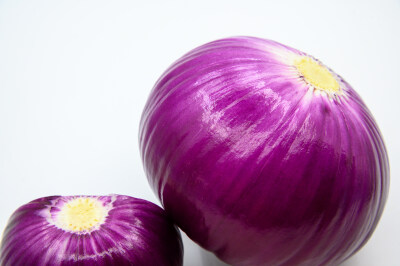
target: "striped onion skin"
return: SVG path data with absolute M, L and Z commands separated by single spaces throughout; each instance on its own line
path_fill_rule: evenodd
M 389 167 L 387 153 L 379 129 L 370 112 L 359 96 L 345 80 L 312 56 L 273 41 L 250 37 L 235 37 L 215 41 L 194 49 L 175 62 L 159 79 L 151 92 L 142 115 L 139 136 L 141 154 L 148 180 L 167 212 L 188 236 L 226 262 L 233 265 L 337 265 L 359 250 L 371 236 L 381 216 L 387 198 L 389 183 Z
M 167 217 L 164 211 L 156 205 L 144 200 L 122 195 L 110 195 L 108 196 L 53 196 L 40 198 L 22 206 L 13 213 L 4 232 L 0 248 L 0 265 L 5 266 L 32 265 L 64 266 L 71 265 L 80 265 L 85 266 L 94 265 L 183 265 L 183 248 L 179 231 Z M 82 227 L 78 228 L 72 225 L 78 221 L 73 217 L 69 220 L 62 216 L 70 217 L 75 205 L 75 215 L 77 215 L 76 208 L 79 204 L 85 208 L 80 220 Z M 93 223 L 87 224 L 89 218 L 94 216 Z M 86 213 L 94 210 L 96 213 L 91 216 Z M 70 213 L 66 214 L 69 208 Z

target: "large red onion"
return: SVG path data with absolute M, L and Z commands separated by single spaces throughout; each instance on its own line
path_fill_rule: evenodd
M 179 231 L 167 217 L 162 209 L 154 204 L 144 200 L 126 196 L 113 195 L 109 196 L 56 196 L 41 198 L 22 206 L 12 215 L 6 228 L 0 247 L 0 266 L 39 265 L 58 266 L 79 265 L 83 266 L 134 265 L 153 265 L 180 266 L 183 262 L 183 249 Z
M 234 265 L 336 265 L 352 255 L 365 244 L 374 230 L 382 213 L 388 192 L 389 174 L 388 158 L 380 132 L 372 116 L 361 99 L 348 83 L 316 59 L 300 51 L 272 41 L 248 37 L 238 37 L 215 41 L 196 48 L 175 62 L 159 79 L 151 93 L 142 116 L 140 135 L 141 154 L 148 179 L 166 210 L 189 237 L 227 262 Z

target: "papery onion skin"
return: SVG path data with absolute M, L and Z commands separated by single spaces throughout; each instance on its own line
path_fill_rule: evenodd
M 196 48 L 175 62 L 161 77 L 154 86 L 143 112 L 139 135 L 141 154 L 148 180 L 168 213 L 188 236 L 226 262 L 233 265 L 337 265 L 353 254 L 364 245 L 373 232 L 380 218 L 387 198 L 389 183 L 389 166 L 386 150 L 379 130 L 369 110 L 349 84 L 331 70 L 326 68 L 341 88 L 337 91 L 334 83 L 331 91 L 320 90 L 305 79 L 294 65 L 296 58 L 306 57 L 321 63 L 304 53 L 273 41 L 249 37 L 236 37 L 215 41 Z
M 47 265 L 51 266 L 66 265 L 161 265 L 181 266 L 183 262 L 183 248 L 179 231 L 167 217 L 164 211 L 155 204 L 141 199 L 119 195 L 111 195 L 109 196 L 55 196 L 40 198 L 22 206 L 12 215 L 4 232 L 0 248 L 0 265 L 4 266 L 33 265 Z M 88 232 L 77 232 L 66 231 L 60 228 L 55 224 L 55 220 L 62 206 L 71 199 L 81 198 L 97 199 L 110 209 L 104 221 L 99 227 Z

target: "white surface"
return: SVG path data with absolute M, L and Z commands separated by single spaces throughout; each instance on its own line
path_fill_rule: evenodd
M 359 253 L 345 263 L 346 266 L 400 265 L 400 146 L 399 105 L 400 52 L 400 1 L 272 1 L 93 1 L 35 1 L 1 0 L 0 5 L 0 228 L 4 228 L 8 218 L 17 207 L 35 198 L 57 194 L 100 194 L 119 193 L 143 198 L 158 203 L 148 185 L 142 169 L 138 148 L 138 128 L 141 112 L 150 90 L 161 73 L 176 59 L 194 47 L 215 39 L 238 35 L 248 35 L 272 39 L 312 54 L 344 77 L 360 94 L 373 113 L 385 138 L 391 163 L 391 191 L 383 217 L 373 237 Z M 213 256 L 200 249 L 185 237 L 185 265 L 221 265 Z

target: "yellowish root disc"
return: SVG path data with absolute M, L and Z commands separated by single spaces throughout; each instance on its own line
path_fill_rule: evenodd
M 307 56 L 303 56 L 295 60 L 294 64 L 297 69 L 307 82 L 315 88 L 329 92 L 339 92 L 340 87 L 337 81 L 333 76 L 329 70 L 316 61 L 311 58 Z
M 58 215 L 56 223 L 58 227 L 65 230 L 75 232 L 80 232 L 91 231 L 96 228 L 103 223 L 108 213 L 107 209 L 103 206 L 102 202 L 95 198 L 87 197 L 79 197 L 71 200 L 64 205 L 61 209 Z

